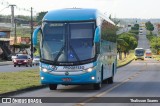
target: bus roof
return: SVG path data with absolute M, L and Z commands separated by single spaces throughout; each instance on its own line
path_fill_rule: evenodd
M 92 20 L 96 19 L 97 15 L 97 10 L 95 9 L 89 9 L 73 8 L 70 8 L 66 9 L 61 9 L 49 11 L 48 14 L 47 12 L 43 19 L 44 22 L 44 20 L 51 21 L 77 21 L 81 20 L 83 21 L 88 20 Z
M 135 50 L 140 50 L 140 49 L 144 50 L 144 48 L 135 48 Z
M 99 13 L 97 9 L 86 9 L 82 8 L 84 9 L 80 8 L 67 8 L 65 9 L 61 9 L 49 11 L 45 16 L 44 15 L 43 21 L 47 20 L 45 21 L 84 21 L 95 20 L 99 17 L 98 16 L 104 17 L 103 18 L 112 24 L 114 24 L 109 18 L 105 17 L 101 14 Z

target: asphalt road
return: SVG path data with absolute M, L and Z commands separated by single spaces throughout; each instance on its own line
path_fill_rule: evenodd
M 103 84 L 101 90 L 93 90 L 92 86 L 91 85 L 71 86 L 64 86 L 60 85 L 56 91 L 50 91 L 49 88 L 46 88 L 28 92 L 21 94 L 15 96 L 18 97 L 62 97 L 59 99 L 65 99 L 67 98 L 62 98 L 65 97 L 72 97 L 70 102 L 74 102 L 78 101 L 80 103 L 64 103 L 44 104 L 35 104 L 33 105 L 40 106 L 44 105 L 47 106 L 107 106 L 105 105 L 112 106 L 159 106 L 160 104 L 154 103 L 102 103 L 99 101 L 101 103 L 93 103 L 96 99 L 84 98 L 79 98 L 78 100 L 74 97 L 132 97 L 160 97 L 160 62 L 154 60 L 149 58 L 148 58 L 143 61 L 140 60 L 134 61 L 127 65 L 123 67 L 119 68 L 115 76 L 113 84 Z M 150 48 L 149 47 L 148 42 L 145 35 L 141 35 L 139 38 L 139 43 L 138 47 L 142 47 L 146 49 Z M 22 104 L 7 104 L 6 106 L 18 106 L 22 105 Z M 30 104 L 24 104 L 23 105 L 28 106 L 32 104 Z M 91 103 L 84 103 L 87 102 L 87 101 Z M 106 101 L 101 101 L 104 102 Z
M 17 67 L 19 66 L 15 67 L 12 65 L 3 65 L 5 66 L 0 66 L 0 72 L 14 72 L 27 70 L 31 69 L 35 69 L 39 67 L 37 66 L 29 67 L 23 66 Z

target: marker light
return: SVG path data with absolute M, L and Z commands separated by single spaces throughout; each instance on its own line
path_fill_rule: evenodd
M 92 76 L 91 79 L 94 80 L 96 78 Z

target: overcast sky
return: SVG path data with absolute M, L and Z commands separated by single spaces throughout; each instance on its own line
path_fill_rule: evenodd
M 38 0 L 0 0 L 0 14 L 10 14 L 10 8 L 7 8 L 2 11 L 1 10 L 6 7 L 5 6 L 4 3 L 7 2 L 10 4 L 14 4 L 17 5 L 17 9 L 15 9 L 15 14 L 27 15 L 31 15 L 30 14 L 28 11 L 24 11 L 23 8 L 28 9 L 30 9 L 32 6 L 34 9 L 34 15 L 36 15 L 36 12 L 54 10 L 54 9 L 63 8 L 70 8 L 74 7 L 81 8 L 95 8 L 108 15 L 112 14 L 112 17 L 121 18 L 160 18 L 160 0 Z M 3 4 L 1 3 L 4 2 Z

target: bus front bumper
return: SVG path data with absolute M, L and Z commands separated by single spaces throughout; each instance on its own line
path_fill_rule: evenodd
M 140 59 L 144 60 L 144 56 L 135 56 L 135 60 Z
M 66 74 L 62 75 L 54 75 L 50 73 L 42 72 L 42 71 L 40 72 L 41 80 L 41 84 L 55 84 L 70 85 L 74 85 L 87 84 L 98 83 L 96 74 L 96 70 L 91 71 L 93 72 L 87 72 L 83 74 L 75 75 L 64 75 Z

